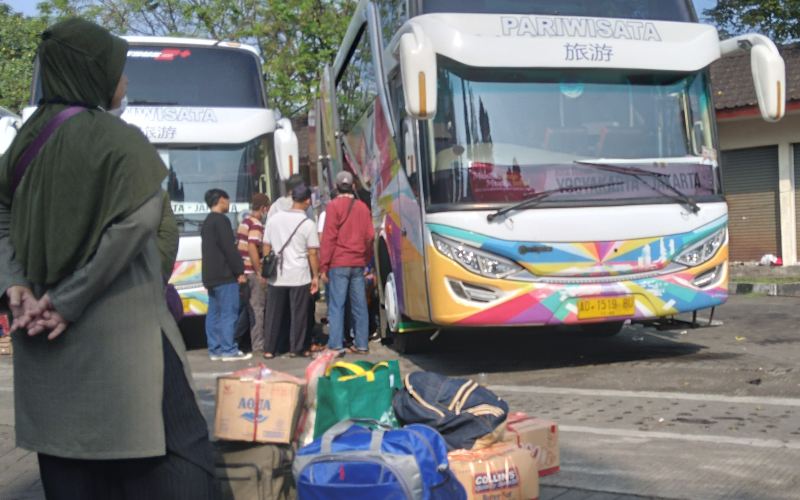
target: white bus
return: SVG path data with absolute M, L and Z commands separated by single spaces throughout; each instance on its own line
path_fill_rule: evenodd
M 319 185 L 327 189 L 338 170 L 349 169 L 371 193 L 383 322 L 402 350 L 424 337 L 410 332 L 448 327 L 575 325 L 598 335 L 615 335 L 626 320 L 645 320 L 713 307 L 727 300 L 728 231 L 709 67 L 718 58 L 740 51 L 751 52 L 753 78 L 763 118 L 778 121 L 785 112 L 784 64 L 773 42 L 758 34 L 720 41 L 715 27 L 699 24 L 690 0 L 373 0 L 361 0 L 334 63 L 323 72 L 316 126 L 320 151 Z
M 255 48 L 238 43 L 199 39 L 151 37 L 125 37 L 130 45 L 125 70 L 129 83 L 127 95 L 128 106 L 121 118 L 139 127 L 158 150 L 170 173 L 163 186 L 170 196 L 181 234 L 177 260 L 171 280 L 181 295 L 186 315 L 205 315 L 209 299 L 201 281 L 201 257 L 200 226 L 209 211 L 204 200 L 205 191 L 212 188 L 222 188 L 231 196 L 230 218 L 235 230 L 240 215 L 248 209 L 251 196 L 256 192 L 265 192 L 272 200 L 280 195 L 280 181 L 298 170 L 297 140 L 288 119 L 279 117 L 267 107 L 261 61 Z M 35 70 L 32 107 L 40 97 Z M 22 114 L 27 118 L 35 108 L 29 107 Z

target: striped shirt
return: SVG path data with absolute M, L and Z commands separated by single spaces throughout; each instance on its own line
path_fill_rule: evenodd
M 238 227 L 237 232 L 237 247 L 244 263 L 245 274 L 252 274 L 255 270 L 251 261 L 248 249 L 248 244 L 252 243 L 256 244 L 260 257 L 262 252 L 261 249 L 264 227 L 260 220 L 248 215 Z

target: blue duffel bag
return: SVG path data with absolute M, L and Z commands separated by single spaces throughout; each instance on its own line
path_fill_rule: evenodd
M 302 500 L 356 500 L 360 499 L 403 500 L 458 500 L 467 498 L 464 489 L 449 469 L 445 442 L 435 430 L 423 425 L 410 425 L 401 429 L 385 429 L 381 427 L 373 430 L 357 425 L 352 421 L 345 421 L 337 424 L 326 432 L 318 439 L 298 451 L 293 464 L 293 472 L 296 479 L 298 498 Z

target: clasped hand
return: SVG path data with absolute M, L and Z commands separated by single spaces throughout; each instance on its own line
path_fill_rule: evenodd
M 69 324 L 55 309 L 47 293 L 38 301 L 29 288 L 22 286 L 12 286 L 6 292 L 13 317 L 13 321 L 10 329 L 11 333 L 19 329 L 27 329 L 28 336 L 34 336 L 46 331 L 51 332 L 47 335 L 48 340 L 53 340 L 66 330 Z

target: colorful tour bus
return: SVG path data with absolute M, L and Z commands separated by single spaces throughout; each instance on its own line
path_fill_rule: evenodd
M 248 209 L 252 193 L 263 192 L 272 198 L 280 195 L 280 179 L 297 170 L 298 146 L 290 121 L 267 107 L 261 60 L 255 48 L 239 43 L 200 39 L 153 37 L 125 37 L 130 44 L 125 70 L 129 80 L 126 109 L 122 115 L 124 120 L 139 127 L 158 150 L 170 173 L 163 186 L 169 194 L 180 231 L 180 241 L 177 260 L 171 280 L 182 298 L 186 315 L 205 315 L 208 307 L 207 290 L 202 286 L 200 227 L 209 212 L 204 200 L 205 191 L 212 188 L 222 188 L 231 196 L 230 220 L 234 227 Z M 38 101 L 40 95 L 35 74 L 32 106 Z M 24 118 L 33 113 L 32 107 L 25 110 Z
M 597 1 L 361 0 L 333 65 L 323 70 L 316 113 L 318 178 L 324 203 L 339 169 L 352 170 L 363 189 L 368 190 L 377 234 L 375 250 L 383 325 L 402 349 L 409 349 L 425 336 L 409 333 L 449 327 L 576 325 L 596 335 L 615 335 L 627 320 L 646 320 L 713 307 L 727 301 L 728 229 L 708 65 L 726 55 L 749 50 L 758 102 L 764 120 L 778 121 L 785 112 L 785 66 L 773 42 L 759 34 L 720 41 L 716 28 L 699 24 L 690 0 Z

